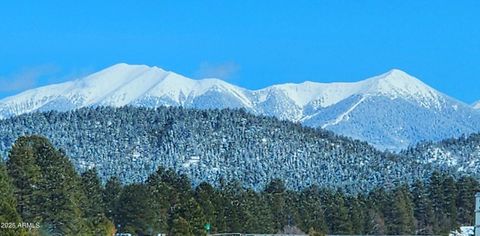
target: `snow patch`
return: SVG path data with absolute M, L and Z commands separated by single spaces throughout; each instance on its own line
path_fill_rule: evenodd
M 198 156 L 191 156 L 190 158 L 185 161 L 182 165 L 184 168 L 188 168 L 194 165 L 197 165 L 200 161 L 200 157 Z
M 473 236 L 474 234 L 474 226 L 461 226 L 459 230 L 455 231 L 453 231 L 448 235 L 453 236 Z
M 366 99 L 366 96 L 363 97 L 349 109 L 347 111 L 340 115 L 334 120 L 327 123 L 323 125 L 322 126 L 323 129 L 327 128 L 327 127 L 336 125 L 345 120 L 347 120 L 349 119 L 348 115 L 359 105 Z

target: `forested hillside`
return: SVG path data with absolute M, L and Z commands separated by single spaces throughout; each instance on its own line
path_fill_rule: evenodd
M 42 137 L 33 136 L 17 139 L 6 163 L 0 163 L 0 219 L 4 222 L 32 222 L 31 227 L 0 229 L 1 235 L 111 235 L 114 231 L 142 235 L 153 235 L 157 233 L 167 233 L 174 236 L 201 236 L 207 233 L 238 232 L 248 233 L 307 232 L 311 235 L 336 234 L 387 234 L 391 235 L 410 234 L 446 234 L 461 225 L 473 225 L 473 197 L 475 192 L 480 190 L 480 183 L 471 177 L 454 178 L 444 173 L 434 172 L 426 181 L 416 181 L 410 185 L 403 184 L 391 189 L 380 187 L 368 192 L 350 195 L 342 191 L 323 188 L 313 185 L 300 191 L 288 190 L 282 179 L 274 179 L 259 191 L 243 187 L 236 181 L 230 182 L 222 181 L 217 188 L 204 181 L 193 188 L 189 178 L 173 170 L 160 167 L 143 182 L 124 185 L 115 177 L 110 178 L 105 185 L 101 184 L 95 168 L 87 170 L 80 175 L 75 171 L 68 157 Z
M 338 136 L 324 130 L 304 127 L 299 124 L 262 116 L 254 116 L 242 110 L 199 110 L 163 107 L 155 109 L 126 107 L 122 108 L 106 108 L 84 109 L 62 113 L 52 112 L 27 114 L 0 121 L 0 148 L 5 155 L 15 139 L 22 135 L 35 134 L 43 135 L 49 138 L 70 157 L 77 170 L 82 171 L 95 167 L 104 181 L 113 176 L 118 176 L 122 182 L 130 183 L 143 181 L 161 165 L 185 174 L 196 184 L 205 181 L 218 186 L 220 179 L 230 181 L 239 180 L 243 186 L 258 190 L 264 188 L 267 182 L 275 178 L 284 179 L 287 187 L 293 189 L 301 189 L 315 184 L 321 187 L 340 188 L 349 193 L 367 191 L 379 186 L 391 187 L 400 183 L 411 183 L 414 179 L 425 179 L 433 170 L 428 163 L 422 163 L 415 159 L 378 151 L 366 143 Z
M 407 156 L 418 159 L 421 162 L 445 167 L 450 169 L 460 175 L 465 174 L 480 177 L 480 134 L 471 134 L 471 135 L 458 138 L 457 139 L 453 138 L 438 142 L 425 142 L 403 152 Z

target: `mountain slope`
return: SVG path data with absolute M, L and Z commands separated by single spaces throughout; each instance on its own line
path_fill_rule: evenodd
M 473 175 L 480 178 L 480 133 L 467 136 L 463 136 L 456 139 L 448 139 L 438 142 L 427 142 L 418 144 L 416 147 L 403 151 L 402 154 L 416 159 L 425 164 L 431 164 L 445 168 L 449 168 L 458 173 L 461 174 Z
M 315 184 L 321 187 L 341 188 L 349 192 L 358 192 L 367 191 L 378 186 L 391 186 L 398 183 L 411 182 L 416 179 L 428 176 L 431 171 L 428 164 L 420 165 L 415 160 L 396 155 L 380 152 L 365 143 L 338 136 L 328 131 L 310 128 L 269 117 L 255 116 L 240 110 L 207 110 L 187 109 L 174 107 L 153 109 L 126 107 L 121 108 L 99 107 L 94 109 L 87 108 L 64 113 L 52 112 L 27 114 L 0 121 L 0 154 L 5 156 L 16 138 L 23 135 L 36 134 L 44 135 L 71 157 L 74 164 L 81 172 L 95 166 L 104 181 L 110 176 L 117 176 L 125 182 L 138 182 L 143 180 L 160 165 L 173 168 L 178 171 L 186 174 L 197 184 L 203 181 L 217 184 L 223 179 L 230 181 L 239 179 L 245 186 L 261 189 L 273 178 L 282 178 L 290 188 L 299 189 Z
M 154 67 L 119 64 L 78 80 L 34 89 L 0 101 L 0 119 L 29 112 L 54 110 L 65 111 L 85 107 L 109 106 L 118 107 L 129 105 L 143 107 L 178 106 L 201 109 L 222 108 L 243 108 L 247 111 L 259 115 L 266 115 L 302 123 L 309 126 L 325 128 L 347 136 L 366 141 L 378 148 L 396 150 L 403 149 L 422 140 L 437 140 L 480 131 L 480 112 L 465 104 L 447 96 L 431 88 L 419 80 L 399 70 L 395 69 L 376 77 L 353 83 L 324 83 L 306 82 L 298 84 L 288 84 L 276 85 L 258 90 L 249 90 L 215 79 L 193 80 L 177 74 Z

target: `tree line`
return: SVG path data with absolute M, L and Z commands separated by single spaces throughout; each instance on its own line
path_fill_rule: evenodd
M 272 179 L 261 191 L 245 187 L 238 181 L 221 180 L 218 187 L 205 182 L 196 185 L 184 174 L 180 174 L 172 169 L 160 167 L 143 182 L 124 184 L 115 176 L 102 183 L 95 167 L 79 174 L 63 151 L 55 148 L 48 139 L 38 136 L 20 137 L 14 144 L 6 161 L 0 164 L 0 222 L 21 223 L 39 223 L 39 227 L 0 228 L 1 235 L 112 235 L 115 231 L 140 235 L 152 235 L 159 233 L 184 236 L 228 232 L 257 233 L 274 233 L 294 230 L 306 232 L 312 235 L 335 234 L 420 234 L 446 234 L 462 225 L 473 225 L 474 215 L 474 193 L 480 190 L 480 182 L 470 177 L 455 178 L 445 173 L 434 172 L 427 181 L 419 180 L 410 185 L 405 184 L 390 188 L 379 187 L 367 192 L 348 194 L 339 189 L 324 188 L 313 185 L 300 190 L 290 190 L 282 179 Z

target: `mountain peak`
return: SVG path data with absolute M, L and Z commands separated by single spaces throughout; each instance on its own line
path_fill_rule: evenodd
M 393 98 L 400 97 L 409 98 L 413 99 L 417 101 L 421 101 L 422 104 L 427 101 L 438 103 L 439 92 L 429 86 L 418 79 L 412 76 L 401 70 L 397 69 L 393 69 L 383 74 L 367 80 L 370 85 L 369 93 L 378 93 L 388 95 Z
M 130 64 L 124 63 L 117 63 L 100 71 L 94 74 L 102 73 L 106 74 L 115 73 L 127 73 L 130 71 L 151 71 L 149 70 L 165 72 L 167 71 L 155 66 L 139 65 Z
M 393 82 L 393 81 L 405 83 L 406 82 L 421 82 L 418 79 L 399 69 L 391 69 L 391 70 L 385 73 L 375 77 L 373 77 L 380 81 L 388 81 Z

